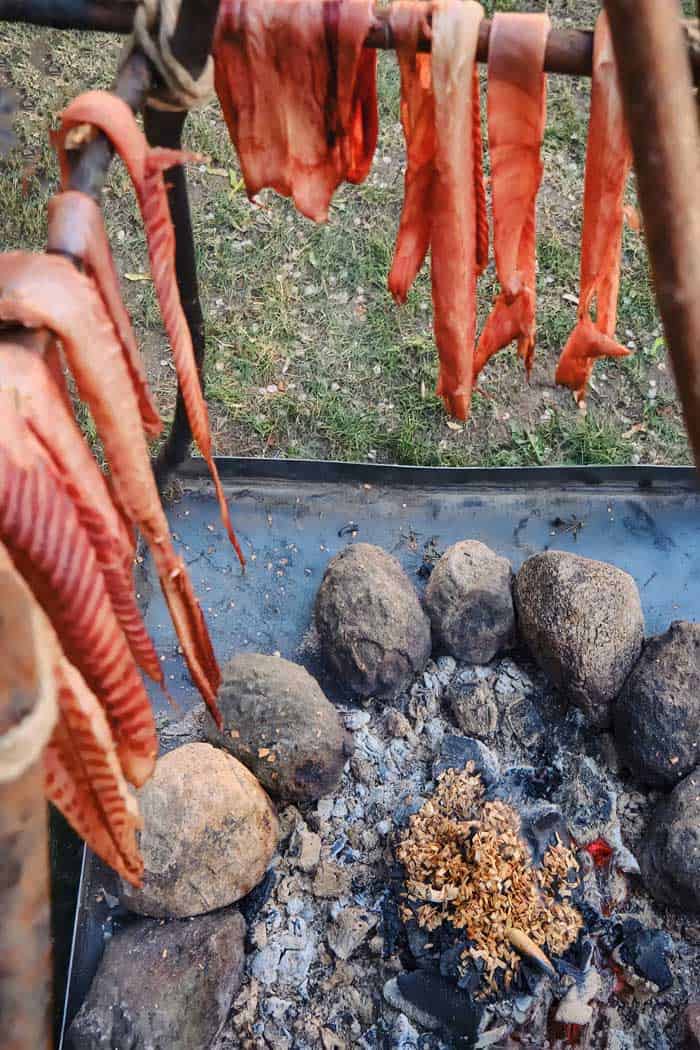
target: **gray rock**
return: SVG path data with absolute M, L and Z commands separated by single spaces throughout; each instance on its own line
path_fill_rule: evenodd
M 696 770 L 674 788 L 670 795 L 662 799 L 653 810 L 640 846 L 639 857 L 643 880 L 648 890 L 658 902 L 696 913 L 700 912 L 700 770 Z
M 475 772 L 479 774 L 486 787 L 490 787 L 496 783 L 500 775 L 500 766 L 497 756 L 480 741 L 473 738 L 459 736 L 455 734 L 448 734 L 443 739 L 440 753 L 433 763 L 432 772 L 433 780 L 437 780 L 442 773 L 449 769 L 463 770 L 469 761 L 474 762 Z
M 595 727 L 604 728 L 610 724 L 613 702 L 640 654 L 644 635 L 644 621 L 637 585 L 630 575 L 613 566 L 562 551 L 547 551 L 527 559 L 516 576 L 515 595 L 521 633 L 538 664 L 551 680 L 571 701 L 582 709 Z
M 190 743 L 176 749 L 159 759 L 153 776 L 139 793 L 139 803 L 144 823 L 139 842 L 145 865 L 143 885 L 139 890 L 122 882 L 121 901 L 133 911 L 157 917 L 180 918 L 203 913 L 231 904 L 247 894 L 260 882 L 275 852 L 278 836 L 278 821 L 271 802 L 252 773 L 230 755 L 205 743 Z
M 286 800 L 311 800 L 330 793 L 337 786 L 344 764 L 351 752 L 351 739 L 343 727 L 337 710 L 327 699 L 315 679 L 301 666 L 277 657 L 258 654 L 239 654 L 225 666 L 218 701 L 224 722 L 223 732 L 218 730 L 209 714 L 205 714 L 205 732 L 211 742 L 226 749 L 250 769 L 269 792 Z
M 478 541 L 468 540 L 456 543 L 445 551 L 432 572 L 425 592 L 425 606 L 431 621 L 434 645 L 452 656 L 476 664 L 487 664 L 501 651 L 512 648 L 516 634 L 515 615 L 512 597 L 513 572 L 509 562 Z
M 395 697 L 425 667 L 431 651 L 430 625 L 413 587 L 397 560 L 379 548 L 368 544 L 359 543 L 348 546 L 329 562 L 315 602 L 315 622 L 324 658 L 343 686 L 362 696 Z
M 170 1050 L 174 1047 L 206 1049 L 210 1047 L 224 1025 L 232 1000 L 239 988 L 243 974 L 245 924 L 239 912 L 228 909 L 187 921 L 174 921 L 166 924 L 141 919 L 109 940 L 85 1002 L 71 1024 L 67 1045 L 74 1050 L 113 1050 L 117 1048 L 138 1047 L 144 1050 Z
M 457 677 L 448 687 L 446 695 L 458 726 L 462 732 L 469 736 L 480 738 L 490 738 L 495 732 L 498 725 L 498 709 L 493 689 L 489 682 L 482 680 L 467 682 Z
M 365 909 L 357 907 L 347 907 L 342 909 L 336 920 L 329 928 L 327 935 L 328 944 L 336 957 L 345 961 L 349 959 L 366 938 L 369 933 L 378 924 L 378 917 Z
M 648 641 L 640 658 L 629 677 L 615 705 L 614 719 L 616 747 L 622 761 L 642 783 L 658 788 L 671 788 L 696 767 L 700 759 L 700 624 L 677 621 L 665 633 Z

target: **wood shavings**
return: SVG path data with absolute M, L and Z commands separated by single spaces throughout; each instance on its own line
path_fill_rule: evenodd
M 484 787 L 471 762 L 462 771 L 448 770 L 440 777 L 436 792 L 410 820 L 395 852 L 406 874 L 405 900 L 420 906 L 401 908 L 404 919 L 414 918 L 423 929 L 434 930 L 448 919 L 456 929 L 463 929 L 471 944 L 462 957 L 483 965 L 483 996 L 488 996 L 504 985 L 508 989 L 521 961 L 515 948 L 550 965 L 547 955 L 561 955 L 574 943 L 584 922 L 569 898 L 578 883 L 578 864 L 573 853 L 558 840 L 546 851 L 540 868 L 534 868 L 528 847 L 520 834 L 520 815 L 504 801 L 483 801 Z

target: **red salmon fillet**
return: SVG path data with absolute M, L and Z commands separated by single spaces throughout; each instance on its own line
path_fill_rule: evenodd
M 547 15 L 497 13 L 493 19 L 489 43 L 488 82 L 488 135 L 490 156 L 495 259 L 501 289 L 479 339 L 474 362 L 475 380 L 491 356 L 517 338 L 519 355 L 523 360 L 529 377 L 534 357 L 536 297 L 536 201 L 543 170 L 541 151 L 546 115 L 546 78 L 543 71 L 544 57 L 550 22 Z
M 213 48 L 216 89 L 230 136 L 239 156 L 247 193 L 252 198 L 266 186 L 294 199 L 297 209 L 312 220 L 325 222 L 333 193 L 343 181 L 362 182 L 369 172 L 377 140 L 376 51 L 362 48 L 373 19 L 371 0 L 253 0 L 222 0 Z
M 632 154 L 625 123 L 607 15 L 603 11 L 598 19 L 595 29 L 592 91 L 586 162 L 578 321 L 563 350 L 556 369 L 556 383 L 570 387 L 578 402 L 582 401 L 596 360 L 604 356 L 619 357 L 628 355 L 630 351 L 613 339 L 616 325 L 621 255 L 625 187 L 632 163 Z M 595 302 L 596 320 L 590 316 Z

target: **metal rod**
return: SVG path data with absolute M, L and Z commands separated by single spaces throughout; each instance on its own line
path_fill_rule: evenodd
M 0 1039 L 4 1050 L 46 1050 L 51 1044 L 51 995 L 50 904 L 47 810 L 44 794 L 43 762 L 40 758 L 13 779 L 0 784 L 0 986 Z M 42 644 L 35 632 L 29 597 L 9 572 L 0 573 L 0 739 L 30 715 L 36 704 L 42 688 L 37 658 L 37 645 Z
M 620 81 L 634 154 L 638 190 L 658 304 L 696 464 L 700 465 L 700 235 L 700 138 L 690 70 L 680 22 L 671 15 L 679 5 L 649 0 L 605 0 L 620 76 Z
M 195 250 L 184 167 L 179 165 L 168 169 L 165 173 L 171 219 L 175 230 L 176 254 L 175 262 L 177 283 L 184 314 L 191 334 L 196 364 L 201 382 L 205 351 L 205 329 L 199 294 Z M 192 437 L 181 389 L 178 385 L 175 413 L 170 433 L 157 458 L 154 469 L 157 482 L 162 486 L 170 472 L 183 462 L 188 453 Z M 150 144 L 180 149 L 186 113 L 159 110 L 146 106 L 144 112 L 144 128 Z
M 196 266 L 196 256 L 184 167 L 177 165 L 165 172 L 170 213 L 175 232 L 176 252 L 175 264 L 178 289 L 185 317 L 190 331 L 198 373 L 201 381 L 205 352 L 205 329 L 200 299 Z M 183 3 L 171 44 L 174 54 L 195 78 L 202 71 L 210 53 L 219 7 L 219 0 L 200 0 L 197 4 Z M 178 385 L 175 413 L 170 433 L 159 455 L 154 468 L 157 481 L 162 486 L 168 474 L 184 460 L 188 453 L 192 438 L 181 389 Z M 161 110 L 147 106 L 144 110 L 144 129 L 150 145 L 180 149 L 186 113 Z

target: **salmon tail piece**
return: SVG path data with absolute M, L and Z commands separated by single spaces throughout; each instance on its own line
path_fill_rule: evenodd
M 404 199 L 392 264 L 388 279 L 389 291 L 397 304 L 404 304 L 410 288 L 423 264 L 430 245 L 432 214 L 432 194 L 436 148 L 434 99 L 432 83 L 431 54 L 417 52 L 418 42 L 426 20 L 426 5 L 416 0 L 397 0 L 390 7 L 390 28 L 395 42 L 401 78 L 401 119 L 406 147 L 406 167 L 404 179 Z
M 55 664 L 59 710 L 59 718 L 44 754 L 45 796 L 55 805 L 88 846 L 128 882 L 138 887 L 142 881 L 143 863 L 136 841 L 136 832 L 141 824 L 135 799 L 130 794 L 120 768 L 108 724 L 99 703 L 77 671 L 62 657 Z
M 596 360 L 601 356 L 624 357 L 630 352 L 614 340 L 620 276 L 622 235 L 625 211 L 624 192 L 632 161 L 632 153 L 626 127 L 607 15 L 602 11 L 595 27 L 591 103 L 586 160 L 578 321 L 560 357 L 555 374 L 556 382 L 571 388 L 577 400 L 582 401 Z M 595 323 L 589 317 L 594 301 L 596 309 Z
M 144 428 L 148 436 L 155 437 L 162 432 L 163 424 L 154 401 L 128 313 L 122 300 L 117 273 L 99 205 L 84 193 L 68 190 L 51 197 L 48 204 L 48 250 L 68 255 L 81 261 L 86 271 L 94 280 L 121 344 L 138 401 Z
M 171 346 L 177 375 L 193 437 L 211 473 L 214 482 L 222 520 L 241 565 L 245 566 L 245 559 L 235 536 L 226 500 L 212 453 L 208 414 L 197 370 L 191 336 L 182 307 L 175 274 L 175 240 L 163 174 L 164 169 L 198 158 L 194 154 L 159 147 L 150 149 L 129 108 L 124 102 L 108 92 L 92 91 L 78 97 L 62 112 L 60 131 L 53 137 L 58 149 L 64 183 L 68 169 L 66 151 L 70 130 L 81 124 L 92 124 L 104 132 L 126 165 L 135 190 L 146 234 L 151 270 L 163 321 Z
M 625 357 L 630 355 L 630 350 L 599 330 L 595 323 L 587 316 L 582 316 L 567 341 L 557 364 L 555 379 L 557 384 L 569 387 L 580 404 L 585 398 L 585 392 L 596 360 L 605 357 Z
M 163 592 L 169 611 L 179 636 L 186 634 L 197 639 L 197 645 L 185 651 L 185 658 L 194 683 L 202 696 L 218 728 L 222 729 L 222 717 L 216 702 L 216 698 L 221 679 L 220 671 L 213 650 L 202 612 L 193 594 L 189 577 L 182 565 L 181 571 L 175 570 L 163 584 Z
M 515 340 L 529 379 L 534 359 L 536 335 L 536 200 L 542 176 L 541 150 L 546 116 L 546 78 L 544 72 L 544 58 L 550 23 L 547 15 L 497 13 L 494 17 L 489 44 L 488 84 L 488 131 L 491 168 L 495 260 L 501 288 L 477 345 L 474 373 L 475 379 L 492 356 Z

